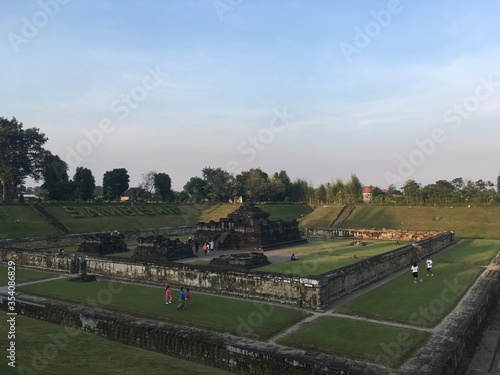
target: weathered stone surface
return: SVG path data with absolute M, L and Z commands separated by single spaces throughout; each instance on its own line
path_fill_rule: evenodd
M 104 255 L 128 251 L 127 245 L 124 240 L 125 236 L 121 233 L 117 231 L 104 233 L 92 234 L 84 236 L 82 242 L 79 246 L 78 252 L 82 252 L 88 254 L 100 255 Z
M 16 301 L 17 313 L 23 315 L 93 333 L 113 341 L 162 353 L 211 366 L 238 374 L 274 374 L 309 375 L 314 373 L 328 375 L 369 374 L 373 375 L 386 373 L 384 368 L 375 365 L 369 366 L 353 360 L 339 359 L 332 356 L 275 345 L 268 347 L 263 343 L 226 334 L 216 333 L 195 328 L 137 318 L 93 308 L 88 308 L 41 298 L 20 295 Z M 0 308 L 5 310 L 7 306 L 7 295 L 0 295 Z
M 138 244 L 134 251 L 133 259 L 136 260 L 150 262 L 181 259 L 194 256 L 191 244 L 190 242 L 183 242 L 178 239 L 171 240 L 170 238 L 161 235 L 159 236 L 151 236 L 141 237 L 137 238 Z
M 257 207 L 252 203 L 245 203 L 232 213 L 226 218 L 221 218 L 218 222 L 212 221 L 207 223 L 201 222 L 197 224 L 196 239 L 201 243 L 208 243 L 214 240 L 215 249 L 224 250 L 266 250 L 308 242 L 301 237 L 301 233 L 298 227 L 298 222 L 295 220 L 287 222 L 282 220 L 274 221 L 269 220 L 269 214 Z
M 78 245 L 82 242 L 84 237 L 88 235 L 97 234 L 107 232 L 91 232 L 93 233 L 68 234 L 70 235 L 55 236 L 37 237 L 13 239 L 4 239 L 0 240 L 0 249 L 19 250 L 33 250 L 35 251 L 52 248 L 62 248 L 68 246 L 73 246 Z M 191 226 L 184 226 L 182 227 L 144 228 L 146 229 L 130 230 L 121 232 L 124 236 L 124 240 L 134 240 L 141 236 L 159 235 L 172 236 L 186 235 L 194 233 L 197 227 Z
M 249 253 L 244 253 L 236 254 L 222 255 L 211 260 L 210 265 L 219 266 L 224 266 L 240 268 L 247 269 L 258 267 L 270 264 L 270 262 L 264 254 L 260 252 L 253 252 Z
M 208 292 L 282 303 L 313 309 L 325 308 L 337 299 L 386 276 L 410 264 L 442 249 L 454 241 L 453 232 L 445 232 L 436 236 L 397 249 L 318 276 L 303 276 L 237 270 L 232 267 L 190 265 L 167 262 L 158 262 L 150 263 L 129 259 L 94 257 L 88 257 L 85 261 L 87 273 L 109 277 L 166 285 L 176 285 L 199 289 Z M 71 267 L 71 261 L 64 263 L 64 258 L 60 258 L 53 254 L 2 251 L 2 260 L 13 260 L 20 265 L 51 268 Z

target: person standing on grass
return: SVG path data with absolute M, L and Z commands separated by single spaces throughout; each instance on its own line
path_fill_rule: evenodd
M 183 310 L 185 309 L 186 295 L 183 287 L 181 287 L 179 295 L 179 305 L 177 306 L 177 310 Z
M 167 286 L 165 292 L 165 298 L 166 304 L 171 304 L 172 300 L 171 289 L 170 291 L 170 286 Z
M 416 262 L 415 261 L 411 267 L 411 270 L 413 278 L 413 282 L 416 283 L 417 283 L 418 276 L 418 272 L 419 268 Z
M 191 305 L 190 294 L 190 290 L 191 289 L 187 288 L 186 293 L 186 304 L 187 304 Z
M 432 267 L 433 265 L 433 261 L 428 257 L 427 256 L 426 262 L 427 272 L 427 276 L 431 275 L 432 277 L 433 275 Z

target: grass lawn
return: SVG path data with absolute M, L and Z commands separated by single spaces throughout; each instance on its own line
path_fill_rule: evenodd
M 263 340 L 268 338 L 307 316 L 306 312 L 296 309 L 261 303 L 245 301 L 192 292 L 192 297 L 193 304 L 182 311 L 176 310 L 178 294 L 177 290 L 173 291 L 174 302 L 166 306 L 164 298 L 164 288 L 120 283 L 109 281 L 99 281 L 88 283 L 77 283 L 66 280 L 56 280 L 43 283 L 24 286 L 17 288 L 20 292 L 78 304 L 111 310 L 134 316 L 181 324 Z
M 291 262 L 288 256 L 284 257 L 284 261 L 253 269 L 256 271 L 263 272 L 274 272 L 287 274 L 306 275 L 319 275 L 332 270 L 361 261 L 397 248 L 402 246 L 402 244 L 397 244 L 393 241 L 365 241 L 366 245 L 362 247 L 348 245 L 353 240 L 335 239 L 336 240 L 318 241 L 304 245 L 292 247 L 287 251 L 290 255 L 294 253 L 299 256 L 299 261 Z
M 329 227 L 337 217 L 342 210 L 343 206 L 320 206 L 322 207 L 317 207 L 314 211 L 310 213 L 302 219 L 300 221 L 300 227 Z
M 40 280 L 51 278 L 59 276 L 59 274 L 35 270 L 16 267 L 15 270 L 15 277 L 16 285 L 22 283 L 31 281 Z M 8 281 L 8 267 L 2 263 L 0 266 L 0 286 L 7 285 Z
M 315 210 L 311 206 L 303 204 L 289 205 L 291 204 L 264 204 L 259 206 L 262 210 L 270 214 L 269 220 L 282 220 L 286 221 L 297 220 L 304 216 L 309 214 Z
M 172 375 L 187 375 L 196 374 L 203 375 L 230 374 L 227 372 L 155 352 L 113 342 L 84 331 L 72 329 L 19 315 L 16 318 L 16 366 L 15 370 L 7 365 L 8 360 L 5 354 L 8 347 L 5 339 L 1 340 L 3 354 L 0 361 L 0 374 L 42 374 L 46 375 L 75 374 L 88 375 L 86 374 L 107 375 L 111 374 L 130 375 L 141 374 L 146 375 L 167 374 Z M 7 319 L 0 319 L 0 331 L 3 337 L 7 336 Z
M 336 356 L 368 361 L 393 367 L 397 367 L 410 357 L 414 351 L 426 342 L 430 336 L 428 332 L 401 328 L 346 318 L 332 317 L 320 317 L 297 331 L 281 339 L 278 343 L 306 350 L 318 351 Z
M 29 205 L 25 204 L 13 204 L 11 205 L 0 205 L 0 239 L 7 238 L 33 237 L 55 235 L 60 234 L 57 229 L 51 225 Z
M 433 268 L 435 276 L 426 276 L 425 264 L 421 261 L 419 275 L 424 282 L 413 283 L 410 271 L 367 293 L 347 303 L 338 309 L 339 313 L 362 316 L 374 319 L 392 321 L 424 327 L 434 327 L 453 309 L 484 268 L 480 267 L 486 265 L 499 249 L 500 245 L 499 241 L 479 240 L 468 240 L 448 250 L 441 255 L 433 258 L 434 264 Z

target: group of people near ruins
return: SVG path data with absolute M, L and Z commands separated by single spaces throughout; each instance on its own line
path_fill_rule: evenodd
M 177 310 L 183 310 L 185 309 L 187 304 L 191 305 L 190 293 L 190 289 L 188 287 L 185 292 L 183 287 L 181 287 L 179 293 L 179 303 L 177 307 Z M 171 291 L 170 286 L 167 286 L 165 290 L 165 304 L 171 304 L 172 302 L 172 295 Z
M 215 246 L 213 239 L 212 241 L 204 243 L 203 247 L 202 245 L 202 249 L 204 252 L 205 257 L 209 251 L 214 251 L 214 244 Z
M 204 253 L 205 257 L 210 251 L 214 251 L 215 247 L 215 244 L 213 240 L 209 242 L 208 241 L 206 242 L 202 245 L 202 249 Z M 199 241 L 197 240 L 195 241 L 194 242 L 194 249 L 196 253 L 198 253 L 200 245 Z M 190 237 L 187 244 L 192 245 L 192 240 Z

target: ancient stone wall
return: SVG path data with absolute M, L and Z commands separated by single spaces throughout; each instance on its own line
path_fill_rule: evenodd
M 90 332 L 113 341 L 185 359 L 239 374 L 280 374 L 301 375 L 322 374 L 326 375 L 355 374 L 373 375 L 381 373 L 379 366 L 318 353 L 304 351 L 276 345 L 270 347 L 254 341 L 225 334 L 214 333 L 200 329 L 136 318 L 103 310 L 87 308 L 41 298 L 20 295 L 15 301 L 18 314 L 65 326 Z M 0 295 L 0 309 L 7 310 L 7 295 Z
M 324 274 L 320 276 L 321 284 L 321 295 L 319 299 L 322 306 L 326 306 L 335 300 L 361 287 L 382 279 L 393 272 L 409 265 L 415 261 L 421 262 L 428 256 L 442 249 L 454 242 L 454 236 L 453 232 L 445 232 L 418 242 L 412 245 L 407 245 L 397 249 L 362 261 Z
M 307 227 L 302 229 L 302 234 L 308 237 L 329 238 L 347 238 L 381 240 L 390 240 L 407 242 L 410 241 L 419 241 L 434 236 L 442 232 L 429 230 L 404 230 L 382 229 L 356 229 L 340 228 L 318 227 Z
M 11 249 L 18 250 L 22 249 L 27 250 L 40 250 L 59 247 L 61 248 L 78 245 L 82 242 L 84 237 L 90 235 L 96 235 L 102 233 L 110 233 L 108 232 L 92 232 L 94 233 L 73 234 L 58 236 L 36 237 L 29 238 L 11 239 L 0 240 L 0 249 Z M 152 228 L 126 231 L 122 232 L 125 240 L 134 240 L 141 236 L 162 235 L 169 236 L 193 234 L 197 227 L 186 226 L 184 227 L 174 227 Z
M 448 316 L 442 324 L 444 330 L 433 334 L 428 342 L 410 359 L 398 369 L 389 369 L 382 366 L 309 351 L 299 350 L 274 344 L 270 345 L 226 334 L 215 333 L 196 328 L 135 318 L 121 314 L 28 296 L 16 296 L 16 309 L 18 314 L 90 332 L 117 342 L 151 350 L 241 374 L 275 374 L 308 375 L 321 374 L 327 375 L 348 374 L 372 375 L 379 374 L 410 375 L 432 374 L 437 375 L 452 375 L 456 373 L 465 355 L 472 350 L 489 313 L 497 303 L 500 290 L 500 252 L 493 262 L 494 267 L 486 269 L 453 313 Z M 8 296 L 4 292 L 0 297 L 0 309 L 7 310 Z M 450 284 L 450 288 L 459 287 L 460 283 Z
M 86 273 L 95 275 L 165 285 L 178 285 L 209 292 L 268 301 L 279 302 L 311 309 L 319 309 L 327 306 L 335 300 L 363 286 L 380 279 L 395 271 L 408 266 L 414 261 L 422 259 L 452 243 L 454 239 L 453 232 L 445 232 L 431 238 L 383 254 L 322 275 L 305 277 L 301 276 L 258 272 L 254 271 L 236 270 L 231 267 L 205 266 L 171 263 L 149 263 L 120 258 L 106 257 L 87 257 L 86 262 Z M 61 264 L 56 254 L 36 254 L 2 251 L 2 261 L 15 260 L 16 264 L 60 269 Z M 72 265 L 70 259 L 68 265 Z

